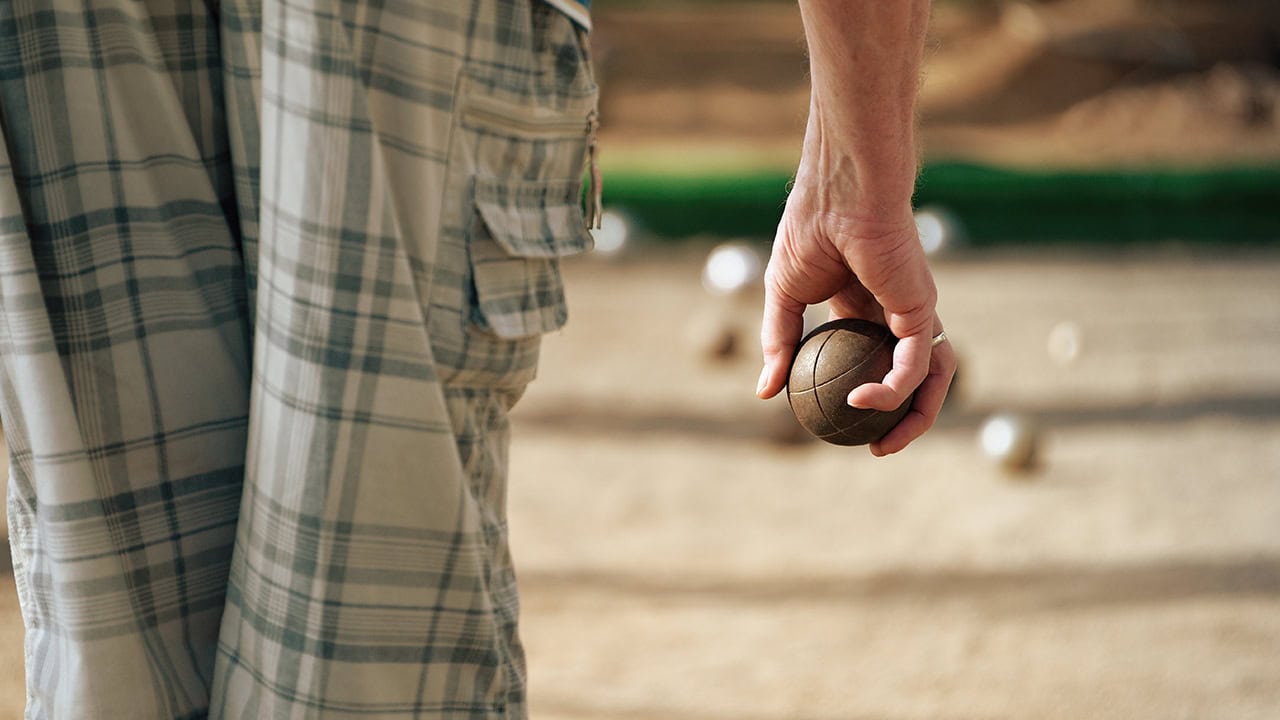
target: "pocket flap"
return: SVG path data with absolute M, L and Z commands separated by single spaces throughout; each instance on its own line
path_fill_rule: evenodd
M 554 258 L 582 253 L 593 248 L 593 239 L 587 229 L 581 205 L 581 180 L 526 182 L 477 178 L 475 207 L 495 242 L 513 256 L 529 258 Z
M 590 250 L 593 240 L 586 228 L 579 200 L 581 181 L 542 181 L 534 182 L 477 178 L 475 198 L 477 221 L 469 245 L 473 287 L 472 321 L 476 327 L 500 338 L 511 340 L 530 337 L 560 329 L 568 318 L 558 258 Z

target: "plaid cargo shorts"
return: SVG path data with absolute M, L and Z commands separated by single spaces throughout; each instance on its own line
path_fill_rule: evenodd
M 516 629 L 517 597 L 505 522 L 508 411 L 535 373 L 540 336 L 566 321 L 558 258 L 588 248 L 578 195 L 596 100 L 583 35 L 565 16 L 534 0 L 5 0 L 0 11 L 0 404 L 11 460 L 8 508 L 15 575 L 26 625 L 27 718 L 484 718 L 525 716 L 524 661 Z

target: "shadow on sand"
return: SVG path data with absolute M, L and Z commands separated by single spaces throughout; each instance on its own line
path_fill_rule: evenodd
M 772 439 L 779 431 L 777 417 L 764 412 L 731 415 L 648 408 L 621 408 L 616 405 L 572 401 L 555 406 L 526 410 L 518 408 L 513 415 L 514 424 L 532 429 L 560 431 L 577 434 L 603 434 L 610 435 L 663 434 L 726 439 Z M 1105 424 L 1153 425 L 1173 424 L 1206 417 L 1224 417 L 1246 422 L 1272 421 L 1280 416 L 1280 394 L 1218 395 L 1170 401 L 1118 403 L 1094 406 L 1044 406 L 1000 407 L 1000 412 L 1015 412 L 1035 419 L 1046 427 L 1067 428 Z M 995 409 L 961 403 L 957 407 L 945 408 L 935 427 L 936 432 L 975 430 Z

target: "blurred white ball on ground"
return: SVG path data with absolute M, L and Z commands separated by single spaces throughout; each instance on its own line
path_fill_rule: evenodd
M 594 240 L 594 254 L 602 256 L 611 256 L 620 252 L 625 248 L 630 235 L 630 225 L 624 216 L 614 211 L 606 210 L 601 215 L 601 228 L 589 230 Z
M 926 255 L 932 257 L 942 256 L 954 250 L 963 244 L 964 238 L 963 228 L 958 218 L 945 208 L 934 206 L 927 206 L 915 212 L 914 217 L 921 245 Z
M 1052 327 L 1047 337 L 1047 351 L 1052 360 L 1061 365 L 1065 366 L 1074 363 L 1079 357 L 1083 350 L 1084 339 L 1083 330 L 1079 324 L 1072 321 L 1062 321 Z
M 765 263 L 760 253 L 755 247 L 743 242 L 728 242 L 716 246 L 709 254 L 703 268 L 702 279 L 703 286 L 708 292 L 718 295 L 729 295 L 741 293 L 761 285 Z
M 715 303 L 707 303 L 690 314 L 685 333 L 686 344 L 695 356 L 705 361 L 727 361 L 739 355 L 744 348 L 745 332 L 741 322 L 735 318 L 731 308 Z
M 1027 418 L 1011 413 L 1001 413 L 989 417 L 982 425 L 979 432 L 979 441 L 985 455 L 1006 471 L 1015 474 L 1025 473 L 1035 465 L 1039 442 L 1038 431 L 1033 422 Z

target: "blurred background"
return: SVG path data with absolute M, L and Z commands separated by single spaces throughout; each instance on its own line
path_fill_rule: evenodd
M 561 719 L 762 720 L 884 718 L 1278 718 L 1280 696 L 1280 3 L 1242 0 L 935 0 L 920 105 L 924 166 L 916 197 L 918 225 L 938 278 L 941 313 L 962 363 L 948 406 L 933 433 L 892 459 L 803 439 L 784 400 L 755 401 L 762 266 L 798 154 L 808 103 L 803 33 L 794 2 L 596 0 L 592 39 L 600 86 L 606 223 L 593 254 L 565 263 L 571 323 L 546 340 L 541 374 L 515 412 L 510 520 L 522 582 L 534 717 Z
M 883 459 L 806 439 L 783 400 L 756 401 L 761 272 L 799 150 L 808 102 L 803 32 L 792 0 L 595 0 L 593 46 L 601 99 L 605 218 L 594 253 L 564 263 L 572 321 L 545 341 L 541 374 L 515 411 L 510 507 L 515 558 L 521 574 L 533 717 L 548 720 L 766 720 L 1046 718 L 1280 718 L 1280 3 L 1275 0 L 935 0 L 920 105 L 923 164 L 916 218 L 938 279 L 941 313 L 962 364 L 939 426 L 901 455 Z M 21 625 L 9 575 L 0 591 L 0 718 L 21 716 Z

